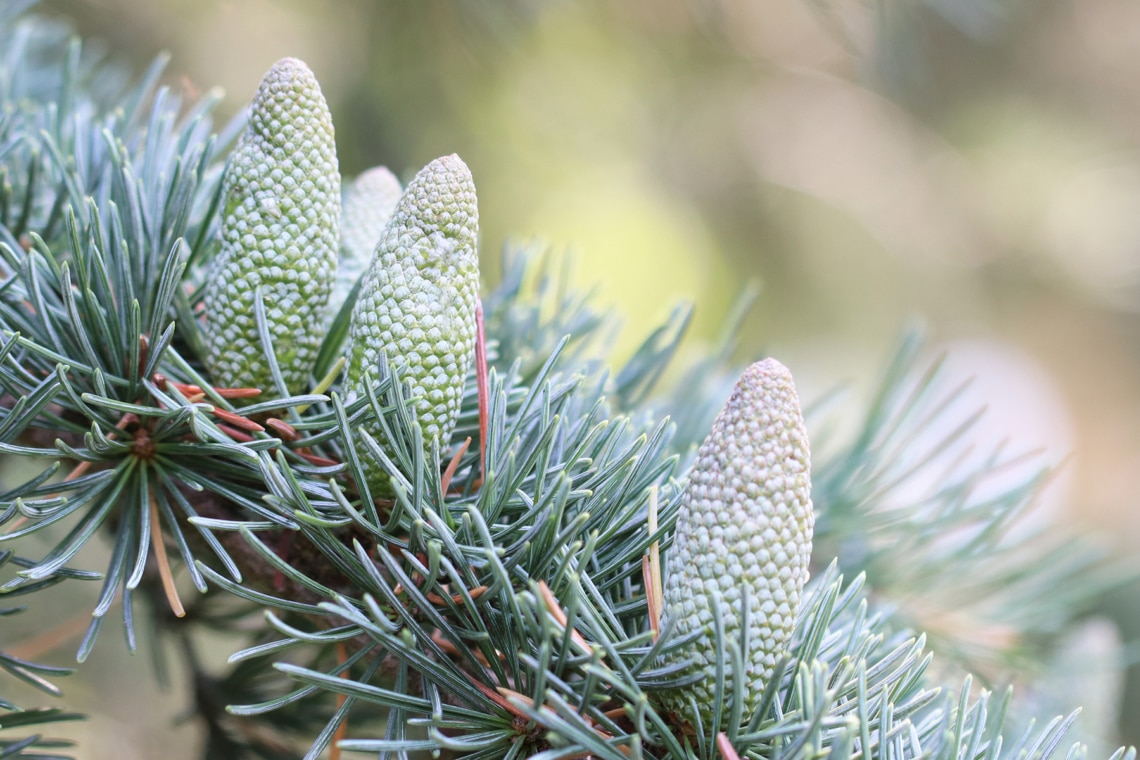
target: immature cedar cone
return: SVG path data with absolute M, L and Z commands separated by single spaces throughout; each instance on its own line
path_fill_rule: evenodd
M 435 438 L 445 446 L 455 425 L 476 336 L 475 314 L 478 296 L 479 276 L 477 248 L 478 216 L 475 187 L 469 169 L 457 155 L 450 155 L 433 161 L 412 178 L 382 236 L 352 313 L 346 374 L 349 387 L 362 393 L 367 372 L 375 381 L 382 352 L 391 366 L 400 368 L 400 379 L 411 384 L 417 422 L 423 431 L 426 446 Z M 368 430 L 383 445 L 378 429 Z
M 400 183 L 393 173 L 381 165 L 361 173 L 343 192 L 340 231 L 340 248 L 335 283 L 329 303 L 326 322 L 330 323 L 337 315 L 349 293 L 368 268 L 378 243 L 402 193 Z
M 255 292 L 261 288 L 272 345 L 289 393 L 304 391 L 321 342 L 324 317 L 335 274 L 340 206 L 340 182 L 331 115 L 312 70 L 296 58 L 278 60 L 264 77 L 250 107 L 249 122 L 232 156 L 224 180 L 225 207 L 222 228 L 223 247 L 213 265 L 205 297 L 207 350 L 206 362 L 217 385 L 227 387 L 256 387 L 273 394 L 274 386 L 255 317 Z
M 672 549 L 669 554 L 663 616 L 677 637 L 697 631 L 701 633 L 678 657 L 696 659 L 703 678 L 685 689 L 666 695 L 666 705 L 684 715 L 688 697 L 694 697 L 704 721 L 712 717 L 717 659 L 724 659 L 727 684 L 733 684 L 731 659 L 716 647 L 714 592 L 719 592 L 726 642 L 737 647 L 741 641 L 742 607 L 747 599 L 749 631 L 744 661 L 744 716 L 750 716 L 791 636 L 804 585 L 808 577 L 814 519 L 811 497 L 809 445 L 791 373 L 777 361 L 769 359 L 751 365 L 744 373 L 699 450 L 682 498 Z

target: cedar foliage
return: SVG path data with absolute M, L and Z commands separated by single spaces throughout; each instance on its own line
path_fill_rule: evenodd
M 1033 663 L 1081 604 L 1118 579 L 1084 543 L 1065 537 L 1029 540 L 1015 524 L 1049 475 L 1048 468 L 993 486 L 1009 459 L 999 447 L 983 463 L 946 469 L 945 457 L 971 433 L 974 416 L 932 438 L 922 432 L 946 423 L 953 398 L 911 334 L 902 341 L 855 432 L 814 452 L 815 557 L 789 649 L 749 715 L 725 675 L 742 653 L 722 637 L 711 717 L 670 709 L 660 695 L 692 678 L 678 655 L 686 641 L 650 628 L 643 560 L 655 545 L 667 558 L 686 471 L 734 377 L 730 323 L 722 347 L 695 365 L 673 391 L 657 384 L 683 336 L 689 312 L 681 307 L 616 371 L 604 363 L 605 314 L 568 287 L 549 254 L 507 246 L 501 282 L 483 297 L 488 364 L 485 435 L 481 435 L 478 370 L 470 371 L 452 439 L 426 447 L 397 368 L 354 397 L 342 387 L 241 405 L 208 375 L 200 313 L 218 237 L 223 167 L 243 124 L 213 125 L 216 93 L 188 102 L 161 84 L 164 59 L 137 77 L 94 55 L 63 28 L 10 1 L 0 13 L 0 451 L 39 467 L 0 495 L 0 619 L 35 606 L 37 592 L 61 582 L 92 586 L 91 622 L 76 655 L 85 662 L 104 628 L 121 630 L 133 651 L 141 628 L 178 642 L 209 758 L 315 758 L 331 746 L 381 757 L 678 759 L 852 757 L 1043 758 L 1082 755 L 1066 736 L 1077 714 L 1028 722 L 1009 691 L 995 696 L 966 671 L 996 676 Z M 0 697 L 0 757 L 61 757 L 70 752 L 48 737 L 54 721 L 77 719 L 62 707 L 23 708 Z M 222 673 L 206 671 L 198 657 L 197 633 L 240 629 L 245 640 Z M 69 672 L 0 653 L 0 669 L 56 698 L 55 680 Z M 326 336 L 308 387 L 330 374 L 345 337 L 352 295 Z M 390 498 L 374 498 L 359 488 L 368 456 L 378 459 L 391 484 Z M 77 553 L 93 540 L 112 547 L 106 567 L 74 568 Z M 956 611 L 959 624 L 926 636 L 918 626 L 931 608 Z M 381 431 L 386 447 L 370 445 L 367 430 Z M 812 426 L 828 415 L 808 407 Z

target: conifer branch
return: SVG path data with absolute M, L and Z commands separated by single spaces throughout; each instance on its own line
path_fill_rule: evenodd
M 210 757 L 315 757 L 326 750 L 467 758 L 710 760 L 834 757 L 1056 758 L 1076 713 L 1018 730 L 1013 700 L 974 687 L 974 676 L 933 671 L 928 644 L 984 678 L 1062 629 L 1074 608 L 1122 578 L 1081 541 L 1044 549 L 1013 529 L 1050 474 L 1044 466 L 984 496 L 979 487 L 1021 461 L 1002 452 L 940 473 L 977 418 L 959 419 L 912 336 L 905 339 L 855 436 L 826 448 L 808 440 L 788 372 L 770 359 L 742 370 L 731 365 L 732 329 L 676 390 L 660 387 L 693 313 L 682 305 L 614 372 L 605 365 L 606 314 L 571 287 L 555 255 L 508 246 L 500 285 L 479 297 L 475 179 L 456 155 L 429 163 L 390 208 L 354 209 L 338 231 L 339 185 L 332 134 L 318 97 L 315 75 L 297 60 L 280 62 L 255 98 L 251 116 L 214 131 L 215 93 L 189 104 L 160 85 L 163 59 L 131 84 L 54 25 L 11 4 L 1 9 L 0 154 L 0 452 L 41 468 L 0 495 L 0 594 L 27 597 L 66 579 L 101 580 L 77 659 L 84 661 L 113 609 L 133 649 L 142 617 L 181 648 Z M 199 630 L 238 631 L 247 641 L 222 674 L 206 671 L 193 645 Z M 53 693 L 44 677 L 63 673 L 0 652 L 0 669 Z M 312 138 L 319 177 L 278 149 L 289 128 Z M 72 716 L 0 706 L 4 731 Z M 110 542 L 111 556 L 97 572 L 69 567 L 97 535 Z M 55 750 L 36 735 L 0 742 L 5 757 Z M 369 247 L 376 253 L 359 280 L 334 283 L 333 257 L 351 270 Z M 33 535 L 47 547 L 37 558 L 16 557 Z M 294 184 L 256 174 L 273 162 Z M 247 349 L 240 358 L 223 356 L 233 335 Z M 183 573 L 198 591 L 182 598 L 175 585 Z M 934 485 L 917 500 L 905 487 L 921 480 Z M 36 50 L 29 66 L 12 65 L 17 50 Z M 314 197 L 292 192 L 310 180 L 320 186 Z M 712 426 L 733 382 L 737 392 Z M 947 433 L 923 437 L 940 420 Z

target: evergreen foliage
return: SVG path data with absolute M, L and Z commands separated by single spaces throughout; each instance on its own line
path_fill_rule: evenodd
M 464 367 L 450 438 L 422 430 L 409 363 L 382 350 L 362 381 L 339 374 L 354 301 L 372 280 L 345 297 L 298 392 L 290 394 L 266 302 L 255 299 L 252 314 L 273 386 L 260 398 L 210 374 L 202 311 L 223 241 L 223 175 L 241 120 L 213 133 L 214 93 L 188 103 L 160 83 L 162 60 L 134 82 L 50 23 L 9 2 L 0 18 L 0 451 L 41 468 L 0 495 L 0 595 L 35 602 L 36 592 L 55 583 L 97 580 L 91 623 L 77 653 L 84 662 L 113 610 L 133 651 L 139 625 L 175 640 L 191 675 L 208 758 L 314 758 L 331 746 L 385 757 L 665 759 L 859 757 L 1046 758 L 1083 752 L 1065 738 L 1077 714 L 1026 724 L 1008 692 L 996 699 L 963 670 L 1031 661 L 1083 602 L 1117 579 L 1083 543 L 1066 540 L 1063 552 L 1028 539 L 1015 523 L 1044 481 L 1044 470 L 987 492 L 978 488 L 1008 463 L 1001 456 L 932 477 L 972 427 L 973 417 L 930 441 L 919 434 L 951 411 L 933 368 L 920 364 L 917 338 L 905 339 L 861 425 L 813 455 L 816 553 L 787 647 L 758 696 L 742 698 L 745 653 L 721 613 L 699 634 L 654 629 L 656 557 L 668 557 L 693 458 L 735 376 L 729 339 L 672 392 L 657 387 L 689 320 L 682 307 L 615 373 L 607 370 L 601 343 L 608 321 L 537 251 L 507 249 L 501 284 L 483 298 L 486 353 Z M 38 725 L 74 717 L 55 708 L 22 710 L 0 697 L 0 756 L 55 757 Z M 711 702 L 677 706 L 667 695 L 697 679 L 686 653 L 695 635 L 712 636 Z M 207 672 L 197 655 L 196 632 L 241 628 L 247 640 L 223 674 Z M 47 680 L 64 672 L 0 653 L 0 670 L 55 694 Z M 967 612 L 965 626 L 926 637 L 918 627 L 931 606 Z M 112 547 L 106 567 L 77 570 L 69 566 L 97 535 Z M 369 493 L 373 472 L 382 473 L 385 493 Z M 32 559 L 31 536 L 50 547 Z M 935 484 L 916 498 L 912 482 Z M 932 668 L 931 641 L 943 665 Z

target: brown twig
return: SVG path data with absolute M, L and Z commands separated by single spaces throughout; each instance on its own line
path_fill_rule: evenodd
M 540 580 L 538 586 L 543 599 L 548 609 L 557 622 L 564 628 L 569 628 L 568 619 L 554 595 L 545 582 Z M 570 628 L 571 639 L 580 647 L 585 654 L 589 654 L 593 651 L 589 644 L 576 629 Z
M 326 467 L 334 466 L 341 463 L 332 459 L 315 455 L 306 451 L 297 450 L 297 454 L 302 457 L 315 466 Z
M 251 442 L 255 440 L 252 436 L 245 432 L 237 429 L 225 424 L 218 423 L 216 427 L 236 442 L 245 443 Z
M 727 736 L 724 732 L 718 732 L 716 739 L 716 746 L 724 760 L 740 760 L 739 756 L 732 745 Z
M 458 658 L 462 657 L 463 653 L 454 643 L 443 637 L 440 631 L 436 628 L 431 635 L 432 641 L 442 650 L 450 656 Z M 480 650 L 473 649 L 469 652 L 485 667 L 490 667 L 490 663 Z M 498 653 L 501 659 L 502 655 Z
M 184 617 L 186 613 L 179 596 L 173 577 L 162 534 L 159 511 L 153 489 L 149 494 L 150 522 L 150 536 L 156 562 L 165 596 L 172 612 L 178 618 Z
M 464 442 L 448 464 L 441 478 L 441 490 L 445 497 L 448 493 L 450 484 L 453 477 L 458 468 L 461 458 L 466 452 L 471 442 L 471 438 L 468 436 Z
M 531 718 L 505 698 L 500 692 L 504 690 L 501 686 L 498 691 L 491 689 L 475 679 L 471 674 L 466 674 L 468 678 L 475 687 L 489 699 L 497 705 L 511 714 L 529 722 Z M 529 698 L 516 692 L 506 691 L 512 696 L 516 696 L 523 701 L 533 706 L 533 701 Z
M 229 400 L 253 398 L 261 395 L 262 391 L 261 389 L 249 387 L 243 387 L 239 388 L 216 388 L 214 389 L 218 396 Z
M 183 396 L 190 397 L 201 395 L 204 399 L 205 393 L 204 389 L 197 385 L 181 383 L 171 380 L 158 372 L 151 377 L 160 390 L 166 390 L 168 386 L 176 388 Z M 262 393 L 261 389 L 249 387 L 240 387 L 238 388 L 213 388 L 217 395 L 226 399 L 243 399 L 256 397 Z
M 282 420 L 275 418 L 271 418 L 266 421 L 265 426 L 275 433 L 280 439 L 290 442 L 298 440 L 301 436 L 299 432 L 292 426 Z
M 642 557 L 642 565 L 647 601 L 650 628 L 653 634 L 654 641 L 658 640 L 663 607 L 663 587 L 659 543 L 655 541 L 649 546 L 649 554 Z M 648 529 L 650 536 L 657 532 L 658 526 L 658 489 L 655 484 L 651 489 L 649 494 L 648 517 Z
M 261 425 L 241 415 L 214 407 L 211 412 L 220 420 L 234 427 L 251 432 L 262 432 L 266 429 Z
M 470 590 L 468 594 L 473 600 L 478 598 L 489 589 L 487 586 L 479 586 Z M 433 592 L 429 592 L 425 595 L 429 602 L 439 605 L 443 605 L 445 601 L 444 597 L 439 596 Z M 457 604 L 461 604 L 464 600 L 463 594 L 455 594 L 450 596 L 451 601 Z

